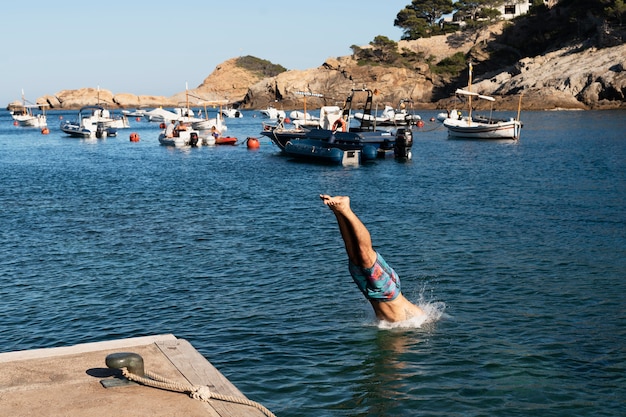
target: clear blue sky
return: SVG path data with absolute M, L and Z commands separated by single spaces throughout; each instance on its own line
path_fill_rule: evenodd
M 406 0 L 324 0 L 305 2 L 292 1 L 228 0 L 145 1 L 141 0 L 70 1 L 29 0 L 4 2 L 0 8 L 0 31 L 3 41 L 3 52 L 0 56 L 0 107 L 20 99 L 22 88 L 28 100 L 33 101 L 46 94 L 53 95 L 62 90 L 96 87 L 118 93 L 169 96 L 185 90 L 185 85 L 195 89 L 222 61 L 239 56 L 251 55 L 291 69 L 305 69 L 319 67 L 329 57 L 351 55 L 350 45 L 366 45 L 379 34 L 398 42 L 403 32 L 392 25 L 397 13 L 412 1 Z

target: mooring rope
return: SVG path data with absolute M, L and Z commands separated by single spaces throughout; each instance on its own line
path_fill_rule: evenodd
M 123 376 L 129 380 L 148 386 L 171 391 L 186 393 L 192 398 L 207 402 L 211 399 L 251 406 L 259 410 L 269 417 L 276 417 L 272 412 L 261 404 L 241 397 L 225 395 L 212 392 L 208 386 L 197 386 L 186 384 L 181 384 L 167 379 L 163 377 L 148 371 L 145 372 L 146 377 L 142 377 L 129 372 L 126 367 L 121 368 Z

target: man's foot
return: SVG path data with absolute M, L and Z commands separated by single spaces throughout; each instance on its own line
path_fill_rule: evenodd
M 344 214 L 351 211 L 350 206 L 350 198 L 347 196 L 337 196 L 333 197 L 329 195 L 320 195 L 320 199 L 322 199 L 323 203 L 329 207 L 329 208 L 335 212 Z

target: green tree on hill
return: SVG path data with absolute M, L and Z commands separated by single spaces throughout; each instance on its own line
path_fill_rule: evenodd
M 439 21 L 443 15 L 451 13 L 455 8 L 451 0 L 413 0 L 411 4 L 407 6 L 398 13 L 393 25 L 400 28 L 404 31 L 402 39 L 407 40 L 412 40 L 444 33 L 443 25 L 439 25 Z

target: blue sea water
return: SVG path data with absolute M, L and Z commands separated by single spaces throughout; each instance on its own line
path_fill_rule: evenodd
M 135 120 L 115 138 L 84 140 L 67 138 L 58 128 L 58 117 L 73 117 L 73 113 L 48 113 L 50 134 L 13 126 L 8 112 L 0 110 L 0 352 L 169 333 L 188 340 L 250 399 L 260 402 L 279 416 L 623 416 L 626 412 L 626 115 L 624 111 L 582 112 L 523 112 L 524 127 L 519 142 L 449 140 L 440 125 L 430 121 L 416 134 L 412 162 L 402 163 L 389 159 L 357 167 L 326 166 L 292 161 L 262 136 L 260 149 L 252 151 L 243 146 L 175 149 L 159 146 L 157 125 Z M 404 294 L 430 312 L 430 323 L 395 327 L 379 325 L 348 274 L 345 252 L 332 213 L 319 201 L 318 194 L 350 195 L 353 208 L 370 230 L 376 247 L 401 276 Z M 260 135 L 260 113 L 246 110 L 242 119 L 227 119 L 228 133 L 241 139 Z M 141 135 L 138 143 L 129 142 L 130 131 Z M 436 112 L 423 110 L 426 121 Z

